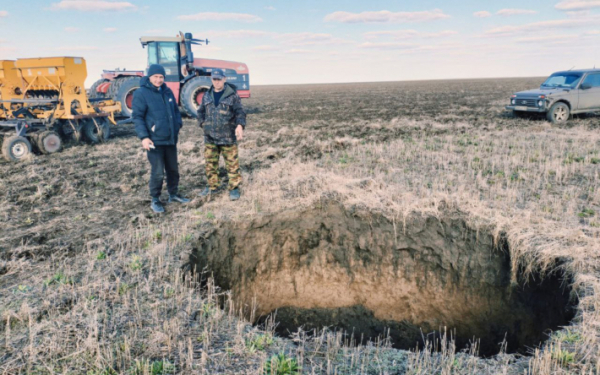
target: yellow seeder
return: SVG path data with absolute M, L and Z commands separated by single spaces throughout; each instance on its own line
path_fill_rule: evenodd
M 74 141 L 80 141 L 84 138 L 93 143 L 101 142 L 109 138 L 110 123 L 116 125 L 114 114 L 121 111 L 120 103 L 105 98 L 89 99 L 84 84 L 87 74 L 85 58 L 77 57 L 19 58 L 15 61 L 0 60 L 0 136 L 3 136 L 3 154 L 10 159 L 20 159 L 11 153 L 10 148 L 13 143 L 18 144 L 20 150 L 26 149 L 31 150 L 31 142 L 43 152 L 51 153 L 60 149 L 60 144 L 56 147 L 62 137 L 70 136 Z M 47 146 L 47 139 L 51 139 L 54 146 Z M 16 142 L 14 137 L 20 137 Z M 15 136 L 13 130 L 17 131 Z
M 0 118 L 7 118 L 12 110 L 10 102 L 12 100 L 17 100 L 22 98 L 22 93 L 21 89 L 22 83 L 15 66 L 15 62 L 11 60 L 0 60 L 0 98 L 3 100 L 0 103 Z

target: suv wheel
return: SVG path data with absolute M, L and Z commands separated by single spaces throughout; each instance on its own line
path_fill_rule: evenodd
M 563 124 L 567 122 L 570 117 L 570 109 L 567 104 L 563 103 L 564 102 L 560 102 L 554 104 L 547 113 L 547 119 L 551 122 L 555 124 Z

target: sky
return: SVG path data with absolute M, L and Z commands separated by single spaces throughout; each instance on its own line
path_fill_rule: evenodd
M 422 0 L 418 1 L 364 0 L 325 1 L 321 0 L 232 0 L 225 1 L 169 0 L 0 0 L 0 60 L 31 57 L 80 56 L 86 58 L 88 70 L 87 87 L 99 78 L 103 69 L 124 68 L 143 71 L 147 65 L 147 52 L 138 41 L 141 36 L 174 36 L 180 31 L 193 33 L 194 38 L 210 40 L 208 45 L 194 47 L 195 57 L 230 60 L 248 63 L 251 83 L 256 85 L 358 82 L 503 77 L 545 76 L 557 70 L 600 67 L 600 0 L 515 0 L 494 1 L 472 0 Z

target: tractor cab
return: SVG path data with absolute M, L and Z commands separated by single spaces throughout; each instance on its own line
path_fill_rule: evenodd
M 181 67 L 181 38 L 155 37 L 142 37 L 140 40 L 143 46 L 148 48 L 148 67 L 153 64 L 159 64 L 163 66 L 167 75 L 164 80 L 167 82 L 180 82 L 183 78 L 183 73 Z
M 165 81 L 170 82 L 179 82 L 183 78 L 181 70 L 179 41 L 178 38 L 161 38 L 164 39 L 172 39 L 170 40 L 152 41 L 147 43 L 148 53 L 148 66 L 155 64 L 161 64 L 165 69 L 166 74 Z
M 144 37 L 140 38 L 142 46 L 148 48 L 148 66 L 155 64 L 159 64 L 164 67 L 167 75 L 164 80 L 167 82 L 177 82 L 184 83 L 186 78 L 196 76 L 207 76 L 211 73 L 194 66 L 194 58 L 192 50 L 192 45 L 202 45 L 202 43 L 208 44 L 209 40 L 203 40 L 193 39 L 192 33 L 181 34 L 176 37 Z

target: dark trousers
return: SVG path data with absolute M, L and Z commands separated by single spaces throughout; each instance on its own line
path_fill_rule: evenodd
M 177 194 L 180 175 L 178 170 L 177 151 L 177 146 L 155 146 L 155 148 L 147 152 L 148 159 L 151 165 L 151 174 L 149 184 L 150 193 L 151 197 L 156 198 L 160 197 L 164 178 L 166 171 L 167 188 L 170 195 Z

